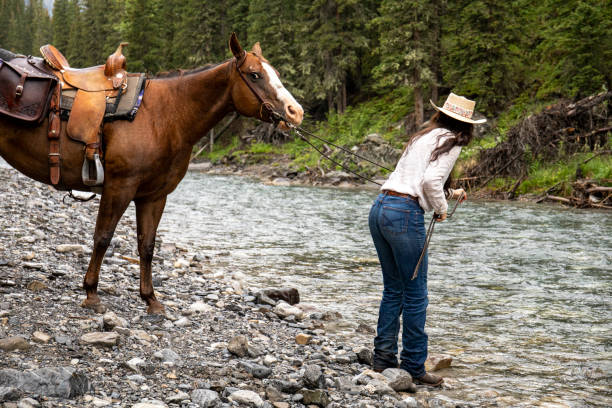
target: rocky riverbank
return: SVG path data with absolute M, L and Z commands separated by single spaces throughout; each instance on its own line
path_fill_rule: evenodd
M 260 289 L 246 287 L 244 274 L 237 270 L 230 276 L 215 272 L 209 265 L 215 260 L 159 238 L 154 262 L 154 282 L 158 296 L 167 308 L 167 317 L 147 316 L 138 292 L 139 271 L 133 210 L 129 209 L 118 227 L 102 268 L 99 291 L 108 311 L 97 315 L 79 306 L 84 296 L 81 284 L 88 262 L 98 200 L 82 204 L 62 201 L 64 194 L 32 181 L 10 169 L 0 168 L 0 400 L 4 407 L 211 407 L 249 406 L 254 407 L 451 407 L 462 403 L 443 396 L 444 390 L 434 391 L 414 386 L 404 372 L 392 370 L 379 374 L 370 371 L 372 328 L 360 326 L 351 338 L 329 336 L 327 328 L 343 318 L 337 313 L 298 303 L 294 305 L 262 295 Z M 449 364 L 449 360 L 434 357 L 430 363 L 442 367 Z M 455 388 L 457 383 L 449 379 L 445 388 Z

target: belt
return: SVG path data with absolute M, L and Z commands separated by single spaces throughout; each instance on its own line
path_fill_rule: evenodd
M 399 193 L 395 191 L 391 190 L 383 190 L 383 194 L 386 195 L 396 196 L 398 197 L 409 198 L 413 200 L 418 202 L 418 198 L 412 195 L 403 193 Z

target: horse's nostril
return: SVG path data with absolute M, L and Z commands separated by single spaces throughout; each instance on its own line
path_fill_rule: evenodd
M 291 115 L 295 115 L 297 113 L 294 107 L 290 105 L 287 108 L 287 112 Z

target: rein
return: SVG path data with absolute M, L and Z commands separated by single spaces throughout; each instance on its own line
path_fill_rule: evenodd
M 410 280 L 414 280 L 418 276 L 419 268 L 421 264 L 428 247 L 431 237 L 433 233 L 436 222 L 437 214 L 434 213 L 431 220 L 427 231 L 425 243 L 418 261 L 412 276 Z M 451 212 L 447 216 L 447 220 L 451 218 L 455 212 L 457 208 L 460 203 L 461 196 L 456 202 Z
M 272 103 L 266 100 L 250 82 L 241 69 L 241 67 L 246 59 L 246 50 L 239 58 L 235 58 L 235 63 L 236 69 L 240 77 L 260 103 L 260 108 L 259 115 L 260 119 L 264 120 L 263 114 L 265 110 L 269 119 L 277 126 L 282 120 L 290 129 L 294 130 L 299 137 L 312 147 L 323 157 L 342 168 L 346 171 L 360 178 L 380 186 L 383 185 L 368 177 L 354 171 L 324 153 L 302 134 L 302 132 L 308 135 L 324 142 L 360 159 L 364 160 L 382 169 L 392 172 L 393 171 L 373 161 L 355 153 L 345 148 L 328 141 L 300 127 L 292 124 L 281 114 L 275 111 Z

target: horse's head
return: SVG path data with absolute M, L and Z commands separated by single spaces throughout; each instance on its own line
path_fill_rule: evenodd
M 281 82 L 278 73 L 263 56 L 260 45 L 256 43 L 251 52 L 246 52 L 241 46 L 235 34 L 231 34 L 229 45 L 235 58 L 232 65 L 231 81 L 233 85 L 231 91 L 234 107 L 242 115 L 258 118 L 267 122 L 271 122 L 275 120 L 273 112 L 280 114 L 293 124 L 298 125 L 303 121 L 303 108 L 285 88 Z

